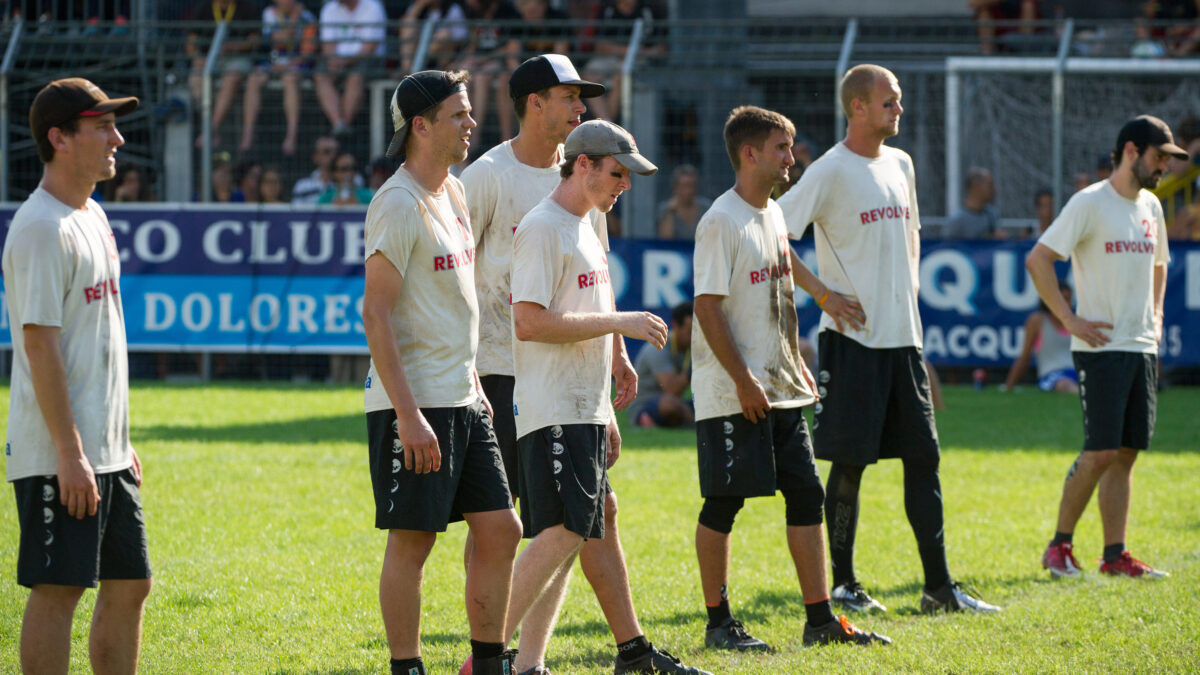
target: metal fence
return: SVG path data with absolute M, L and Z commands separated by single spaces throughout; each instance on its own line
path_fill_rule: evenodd
M 1055 186 L 1068 195 L 1070 176 L 1086 170 L 1106 147 L 1112 119 L 1098 125 L 1093 104 L 1123 116 L 1139 106 L 1170 121 L 1198 105 L 1190 80 L 1152 60 L 1130 60 L 1102 79 L 1079 68 L 1065 73 L 1067 133 L 1054 136 L 1052 82 L 1043 75 L 1001 76 L 996 70 L 1015 59 L 1064 57 L 1080 61 L 1146 52 L 1141 35 L 1154 35 L 1153 24 L 1040 22 L 1028 25 L 996 23 L 995 56 L 980 57 L 979 26 L 972 20 L 884 19 L 739 20 L 703 21 L 680 18 L 627 28 L 620 38 L 632 46 L 624 62 L 598 59 L 594 47 L 608 29 L 587 21 L 545 21 L 535 40 L 524 22 L 388 23 L 383 56 L 366 64 L 364 106 L 339 142 L 369 183 L 368 165 L 379 158 L 392 130 L 385 106 L 397 79 L 414 66 L 470 66 L 480 80 L 490 80 L 487 98 L 474 97 L 481 123 L 473 156 L 516 131 L 504 85 L 510 68 L 538 48 L 565 48 L 583 73 L 603 67 L 605 80 L 629 70 L 619 87 L 624 103 L 606 113 L 625 124 L 664 171 L 650 181 L 639 181 L 622 206 L 628 235 L 653 236 L 656 205 L 669 196 L 672 171 L 684 163 L 698 167 L 701 193 L 714 197 L 732 182 L 720 132 L 729 109 L 748 102 L 776 109 L 792 118 L 815 158 L 839 139 L 844 129 L 836 94 L 839 75 L 848 66 L 869 61 L 889 67 L 901 78 L 906 112 L 896 144 L 915 157 L 922 213 L 935 220 L 958 202 L 960 168 L 976 164 L 996 168 L 1001 214 L 1007 218 L 1029 218 L 1034 186 Z M 244 143 L 246 79 L 235 84 L 221 111 L 221 89 L 230 73 L 221 52 L 226 35 L 216 35 L 212 23 L 154 22 L 7 21 L 0 29 L 6 47 L 0 69 L 0 176 L 0 199 L 23 199 L 41 174 L 24 116 L 34 94 L 47 80 L 64 75 L 88 76 L 113 94 L 140 96 L 144 106 L 120 125 L 128 141 L 119 157 L 142 172 L 152 197 L 180 202 L 209 195 L 213 179 L 223 185 L 246 174 L 248 183 L 267 166 L 279 170 L 286 198 L 294 181 L 311 173 L 313 140 L 332 132 L 307 72 L 301 75 L 300 129 L 294 148 L 284 148 L 283 88 L 275 76 L 266 83 L 254 131 Z M 963 72 L 962 57 L 979 57 L 993 73 Z M 958 113 L 957 138 L 947 138 L 948 113 Z M 259 25 L 227 24 L 229 34 L 258 31 Z M 959 74 L 956 97 L 948 102 L 946 87 Z M 1131 85 L 1141 80 L 1158 82 L 1149 89 Z M 261 45 L 249 58 L 267 59 Z

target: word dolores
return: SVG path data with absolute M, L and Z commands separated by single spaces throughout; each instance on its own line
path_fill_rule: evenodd
M 317 295 L 300 293 L 289 293 L 282 296 L 268 293 L 255 294 L 246 302 L 231 293 L 217 293 L 215 298 L 200 292 L 193 292 L 178 300 L 170 294 L 159 292 L 146 292 L 142 296 L 144 314 L 143 329 L 148 332 L 176 331 L 178 323 L 189 332 L 205 332 L 215 328 L 218 333 L 245 333 L 248 329 L 256 333 L 270 333 L 279 329 L 291 334 L 365 334 L 361 319 L 363 300 L 361 295 L 354 299 L 348 294 Z

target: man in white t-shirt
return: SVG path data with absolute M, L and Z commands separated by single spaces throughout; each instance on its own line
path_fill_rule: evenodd
M 1145 114 L 1128 121 L 1120 130 L 1112 157 L 1115 169 L 1110 177 L 1081 190 L 1072 197 L 1029 254 L 1026 265 L 1042 299 L 1072 335 L 1071 343 L 1084 419 L 1084 448 L 1066 476 L 1054 536 L 1043 555 L 1042 564 L 1055 577 L 1076 577 L 1081 573 L 1073 552 L 1073 531 L 1097 485 L 1105 546 L 1100 572 L 1111 575 L 1154 578 L 1168 575 L 1132 557 L 1125 547 L 1132 481 L 1132 469 L 1140 450 L 1148 450 L 1155 420 L 1159 346 L 1169 253 L 1165 220 L 1160 202 L 1151 192 L 1166 169 L 1168 157 L 1187 159 L 1187 151 L 1175 144 L 1169 127 L 1160 119 Z M 1058 292 L 1053 262 L 1070 257 L 1076 288 L 1077 312 Z
M 15 490 L 20 528 L 17 582 L 31 589 L 21 629 L 20 654 L 23 672 L 68 672 L 73 613 L 85 589 L 99 585 L 89 636 L 91 666 L 97 672 L 133 673 L 137 670 L 143 606 L 152 584 L 144 519 L 140 498 L 141 463 L 129 437 L 127 348 L 120 292 L 120 262 L 113 232 L 100 205 L 89 198 L 97 182 L 114 178 L 116 149 L 124 143 L 115 119 L 138 108 L 137 98 L 112 99 L 87 79 L 71 78 L 51 82 L 36 95 L 28 117 L 44 172 L 41 183 L 14 215 L 4 244 L 2 263 L 13 345 L 13 360 L 6 451 L 6 473 Z
M 462 174 L 477 247 L 476 282 L 480 308 L 480 338 L 477 367 L 484 390 L 495 411 L 493 420 L 510 484 L 515 493 L 518 484 L 517 437 L 513 408 L 514 370 L 510 296 L 513 234 L 522 218 L 557 187 L 564 155 L 562 145 L 586 109 L 583 100 L 604 94 L 604 86 L 582 80 L 569 58 L 551 53 L 526 60 L 510 76 L 509 90 L 521 128 L 516 138 L 500 143 L 471 164 Z M 588 540 L 580 552 L 580 564 L 597 597 L 615 640 L 620 645 L 644 636 L 632 600 L 627 570 L 617 528 L 617 498 L 608 490 L 605 503 L 606 537 Z M 618 410 L 630 404 L 637 390 L 637 379 L 620 334 L 612 335 L 612 369 L 620 394 L 613 404 Z M 519 650 L 521 662 L 543 664 L 545 644 L 532 641 L 539 631 L 523 631 Z M 609 250 L 604 213 L 593 208 L 587 216 L 603 250 Z M 531 609 L 527 623 L 547 623 L 553 619 L 543 613 L 557 611 L 555 602 L 539 602 Z M 560 596 L 569 580 L 569 573 L 554 577 L 555 587 L 544 595 L 548 598 Z M 473 543 L 468 535 L 467 559 Z M 610 441 L 619 443 L 619 434 Z
M 943 505 L 938 471 L 940 454 L 928 376 L 922 357 L 922 328 L 918 311 L 919 222 L 913 165 L 907 153 L 883 144 L 897 134 L 902 111 L 900 86 L 894 74 L 880 66 L 865 64 L 850 69 L 842 79 L 841 100 L 848 121 L 847 136 L 812 164 L 794 187 L 779 200 L 791 237 L 798 238 L 814 222 L 819 278 L 797 260 L 796 280 L 824 311 L 820 321 L 818 393 L 822 400 L 813 408 L 816 457 L 831 461 L 825 506 L 833 579 L 833 600 L 853 611 L 886 609 L 866 592 L 853 573 L 853 553 L 858 514 L 858 491 L 864 468 L 882 458 L 901 458 L 904 468 L 905 510 L 916 538 L 925 578 L 920 604 L 922 612 L 953 611 L 995 612 L 1000 609 L 971 596 L 950 575 L 945 553 Z
M 789 246 L 783 214 L 770 196 L 774 187 L 787 181 L 795 128 L 791 121 L 779 113 L 750 105 L 734 108 L 724 126 L 724 139 L 736 177 L 735 185 L 715 200 L 696 226 L 694 316 L 701 329 L 694 334 L 693 391 L 695 397 L 700 485 L 704 500 L 695 537 L 703 593 L 708 613 L 705 642 L 710 647 L 742 651 L 767 651 L 770 646 L 747 633 L 740 621 L 732 617 L 728 597 L 732 523 L 748 497 L 784 495 L 786 507 L 786 536 L 807 611 L 802 643 L 806 645 L 845 642 L 862 645 L 891 643 L 888 638 L 860 630 L 833 613 L 826 579 L 821 525 L 823 493 L 802 408 L 817 401 L 816 385 L 801 356 L 792 274 L 794 254 Z
M 667 337 L 666 323 L 649 312 L 616 312 L 605 248 L 598 234 L 592 212 L 607 213 L 630 183 L 630 172 L 650 176 L 658 169 L 640 154 L 631 135 L 612 123 L 597 120 L 579 125 L 566 137 L 560 184 L 521 219 L 513 238 L 511 268 L 515 424 L 518 448 L 519 493 L 524 536 L 534 538 L 516 562 L 508 622 L 510 635 L 520 624 L 524 649 L 517 657 L 518 672 L 545 672 L 542 659 L 566 585 L 553 580 L 567 575 L 586 540 L 604 537 L 608 469 L 619 455 L 619 433 L 609 396 L 615 337 L 625 336 L 646 340 L 661 349 Z M 653 647 L 640 633 L 618 646 L 615 673 L 654 672 L 701 673 Z M 599 571 L 616 575 L 617 569 Z
M 331 126 L 333 135 L 342 136 L 350 132 L 350 126 L 361 107 L 365 93 L 365 70 L 379 57 L 385 54 L 386 14 L 378 0 L 331 0 L 322 7 L 319 18 L 321 47 L 323 57 L 314 76 L 314 84 L 319 102 Z M 344 75 L 343 92 L 339 95 L 334 83 L 334 78 Z
M 466 72 L 423 71 L 403 78 L 390 102 L 395 131 L 386 156 L 406 156 L 406 161 L 373 197 L 366 218 L 366 252 L 363 321 L 371 357 L 365 395 L 371 474 L 376 506 L 376 527 L 389 530 L 380 583 L 380 601 L 389 645 L 392 675 L 423 675 L 426 671 L 420 655 L 420 593 L 424 564 L 438 536 L 451 521 L 465 520 L 475 536 L 474 554 L 467 572 L 467 610 L 476 673 L 494 675 L 511 673 L 512 653 L 503 650 L 504 630 L 513 564 L 520 533 L 487 407 L 474 366 L 478 334 L 478 314 L 474 286 L 475 246 L 462 184 L 449 174 L 449 167 L 465 158 L 474 122 L 466 92 Z

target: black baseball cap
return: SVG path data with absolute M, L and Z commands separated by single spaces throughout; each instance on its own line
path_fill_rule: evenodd
M 402 79 L 394 92 L 390 105 L 395 133 L 385 153 L 389 158 L 402 154 L 411 119 L 428 111 L 450 96 L 466 90 L 465 82 L 453 83 L 448 72 L 437 70 L 426 70 L 409 75 Z
M 1187 160 L 1189 156 L 1186 150 L 1175 144 L 1172 132 L 1167 124 L 1159 118 L 1149 115 L 1140 115 L 1127 122 L 1121 129 L 1118 136 L 1115 152 L 1119 157 L 1126 142 L 1131 141 L 1138 146 L 1153 146 L 1160 150 L 1177 158 Z
M 544 54 L 525 61 L 513 71 L 509 81 L 510 98 L 516 99 L 558 85 L 569 85 L 580 86 L 580 98 L 592 98 L 604 95 L 607 89 L 603 84 L 582 80 L 568 57 L 558 54 Z
M 597 156 L 611 156 L 620 164 L 634 173 L 647 177 L 657 172 L 659 168 L 640 154 L 632 136 L 628 131 L 616 124 L 603 120 L 591 120 L 581 124 L 571 131 L 564 143 L 564 155 L 569 162 L 580 155 Z
M 35 142 L 46 137 L 50 128 L 57 127 L 79 118 L 97 116 L 112 112 L 119 116 L 130 113 L 138 107 L 140 101 L 135 97 L 112 99 L 93 83 L 83 78 L 68 78 L 53 81 L 40 90 L 34 100 L 29 112 L 30 127 Z

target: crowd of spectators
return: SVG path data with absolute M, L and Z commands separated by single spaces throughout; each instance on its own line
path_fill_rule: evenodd
M 1132 31 L 1127 40 L 1123 35 L 1114 40 L 1088 27 L 1081 30 L 1078 48 L 1092 55 L 1121 55 L 1150 58 L 1181 57 L 1200 52 L 1200 0 L 966 0 L 967 9 L 976 17 L 981 54 L 1021 52 L 1045 43 L 1044 37 L 1056 38 L 1057 27 L 1052 26 L 1046 21 L 1070 18 L 1083 21 L 1096 20 L 1126 20 Z M 1126 50 L 1127 54 L 1107 53 L 1115 50 Z

